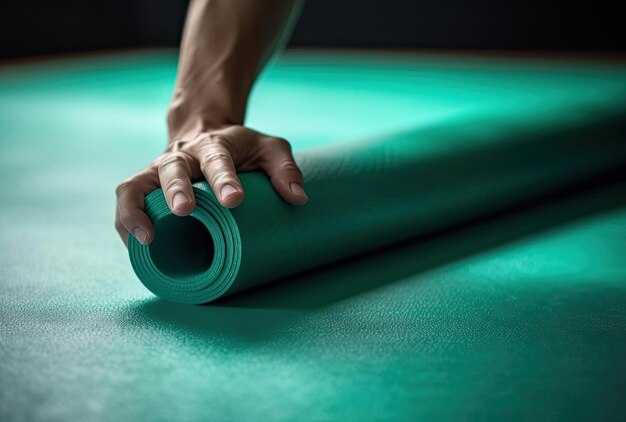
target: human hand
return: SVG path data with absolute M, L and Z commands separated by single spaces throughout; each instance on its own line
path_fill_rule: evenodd
M 299 206 L 306 204 L 308 198 L 303 188 L 303 176 L 292 155 L 290 145 L 286 140 L 266 135 L 239 125 L 228 125 L 212 131 L 194 132 L 180 137 L 169 145 L 163 154 L 156 158 L 147 168 L 119 184 L 116 190 L 117 201 L 115 227 L 126 245 L 129 232 L 142 244 L 149 244 L 154 238 L 154 228 L 144 209 L 144 196 L 162 186 L 169 209 L 177 216 L 189 215 L 195 209 L 195 200 L 192 188 L 192 182 L 203 179 L 207 180 L 219 202 L 224 206 L 230 208 L 238 207 L 244 199 L 243 188 L 236 171 L 250 171 L 260 169 L 266 173 L 275 189 L 286 202 Z

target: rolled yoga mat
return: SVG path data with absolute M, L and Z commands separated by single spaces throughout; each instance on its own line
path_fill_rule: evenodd
M 623 113 L 608 118 L 606 113 L 587 112 L 559 121 L 547 121 L 539 116 L 531 120 L 488 118 L 459 119 L 394 135 L 353 143 L 340 144 L 303 152 L 295 156 L 304 174 L 309 203 L 303 207 L 289 206 L 276 194 L 266 176 L 260 172 L 240 173 L 246 199 L 237 209 L 229 210 L 219 205 L 208 185 L 203 182 L 194 184 L 197 206 L 189 217 L 177 217 L 170 213 L 160 189 L 147 196 L 145 209 L 155 226 L 155 241 L 145 247 L 129 235 L 129 256 L 136 274 L 146 287 L 158 296 L 175 302 L 202 304 L 223 296 L 392 244 L 505 207 L 623 165 L 626 161 L 626 135 Z

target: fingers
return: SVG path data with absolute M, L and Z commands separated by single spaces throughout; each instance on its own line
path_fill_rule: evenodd
M 237 175 L 234 163 L 230 153 L 224 142 L 220 142 L 218 138 L 216 141 L 211 143 L 205 150 L 200 166 L 201 170 L 212 189 L 216 197 L 221 204 L 228 208 L 233 208 L 239 206 L 243 200 L 244 196 L 242 185 Z
M 290 145 L 286 140 L 279 138 L 266 138 L 263 142 L 261 159 L 259 163 L 261 167 L 268 175 L 274 187 L 281 197 L 291 204 L 299 206 L 306 204 L 308 199 L 303 187 L 303 176 L 293 157 Z
M 140 242 L 145 245 L 150 243 L 154 237 L 154 229 L 151 221 L 144 211 L 144 198 L 146 193 L 154 189 L 155 179 L 141 173 L 133 178 L 121 183 L 116 189 L 117 201 L 117 209 L 115 227 L 123 241 L 126 245 L 129 232 Z
M 160 162 L 158 168 L 158 173 L 161 186 L 168 206 L 174 215 L 183 216 L 190 214 L 195 209 L 195 200 L 192 186 L 190 178 L 192 174 L 191 168 L 192 160 L 187 154 L 180 152 L 177 152 L 166 155 Z
M 142 244 L 147 245 L 154 239 L 154 228 L 149 218 L 144 211 L 144 200 L 146 195 L 161 186 L 168 206 L 174 215 L 185 216 L 192 212 L 196 206 L 191 180 L 196 180 L 202 172 L 219 202 L 225 207 L 234 208 L 241 204 L 244 198 L 244 191 L 236 172 L 235 160 L 244 171 L 262 168 L 268 175 L 274 187 L 284 200 L 293 205 L 305 205 L 308 199 L 303 187 L 303 175 L 294 160 L 289 143 L 285 139 L 269 137 L 241 127 L 231 127 L 231 134 L 238 143 L 233 144 L 225 134 L 214 134 L 202 138 L 198 138 L 198 142 L 181 145 L 177 148 L 172 148 L 144 171 L 119 185 L 116 191 L 117 197 L 116 230 L 126 245 L 129 232 Z M 186 150 L 181 150 L 182 146 L 186 146 Z M 233 150 L 237 156 L 231 155 Z

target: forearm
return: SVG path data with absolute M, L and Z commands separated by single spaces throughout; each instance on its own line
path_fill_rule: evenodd
M 193 0 L 189 8 L 181 45 L 179 64 L 174 93 L 168 114 L 168 123 L 171 141 L 183 133 L 198 132 L 230 124 L 243 124 L 249 93 L 259 72 L 289 31 L 300 9 L 300 0 Z

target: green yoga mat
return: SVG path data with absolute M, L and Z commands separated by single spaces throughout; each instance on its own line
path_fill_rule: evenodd
M 305 176 L 305 185 L 310 201 L 305 207 L 289 206 L 278 197 L 264 174 L 257 172 L 240 174 L 246 195 L 243 205 L 232 211 L 221 207 L 205 182 L 194 184 L 197 208 L 189 217 L 177 217 L 169 212 L 161 190 L 151 193 L 146 200 L 146 211 L 155 224 L 155 241 L 146 247 L 129 235 L 129 252 L 132 265 L 139 279 L 156 295 L 172 301 L 194 304 L 206 303 L 223 296 L 396 243 L 519 202 L 623 165 L 626 161 L 625 130 L 622 115 L 597 119 L 593 112 L 553 121 L 540 118 L 490 117 L 460 119 L 379 138 L 304 151 L 296 158 Z

